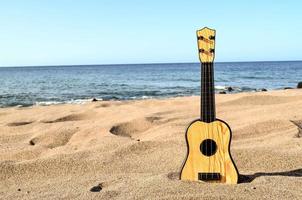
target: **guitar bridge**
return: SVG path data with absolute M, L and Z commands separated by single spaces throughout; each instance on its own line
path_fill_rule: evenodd
M 220 173 L 198 173 L 198 180 L 205 181 L 217 181 L 221 179 L 221 177 Z

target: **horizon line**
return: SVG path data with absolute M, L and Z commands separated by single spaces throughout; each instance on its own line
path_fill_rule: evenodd
M 0 66 L 0 68 L 12 68 L 31 67 L 59 67 L 78 66 L 100 66 L 127 65 L 146 65 L 165 64 L 184 64 L 201 63 L 199 62 L 152 62 L 148 63 L 118 63 L 100 64 L 62 64 L 44 65 L 29 65 L 11 66 Z M 243 63 L 262 62 L 301 62 L 302 60 L 259 60 L 255 61 L 225 61 L 213 62 L 216 63 Z

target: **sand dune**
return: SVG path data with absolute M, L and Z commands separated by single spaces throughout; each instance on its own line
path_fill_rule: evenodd
M 189 182 L 185 182 L 178 180 L 180 169 L 186 154 L 186 146 L 184 134 L 187 125 L 199 115 L 199 97 L 187 97 L 159 100 L 149 100 L 117 102 L 94 102 L 82 105 L 67 105 L 37 106 L 26 108 L 0 108 L 0 199 L 122 199 L 302 199 L 302 140 L 299 128 L 302 124 L 302 90 L 285 90 L 281 91 L 217 95 L 217 117 L 228 122 L 233 131 L 233 138 L 231 151 L 240 173 L 240 184 L 234 185 L 212 184 Z

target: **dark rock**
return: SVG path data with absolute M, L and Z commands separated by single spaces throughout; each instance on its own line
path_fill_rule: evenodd
M 31 141 L 30 139 L 29 144 L 33 146 L 35 145 L 35 142 L 32 140 Z
M 19 189 L 18 187 L 18 191 L 21 191 L 20 187 Z
M 94 98 L 90 101 L 94 102 L 99 101 L 95 98 Z
M 291 87 L 284 87 L 285 90 L 290 89 L 294 89 Z
M 137 139 L 138 142 L 140 142 L 140 139 Z
M 224 91 L 220 91 L 219 94 L 226 94 L 226 92 Z
M 261 91 L 267 91 L 267 89 L 263 88 L 262 87 Z
M 93 192 L 100 192 L 102 189 L 102 184 L 98 184 L 98 185 L 91 188 L 90 191 Z
M 301 90 L 302 86 L 302 82 L 300 82 L 297 84 L 297 88 L 300 88 Z
M 227 87 L 227 89 L 226 87 L 227 91 L 231 92 L 231 91 L 235 90 L 231 87 Z

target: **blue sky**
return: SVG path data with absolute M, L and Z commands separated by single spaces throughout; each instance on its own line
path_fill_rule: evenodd
M 250 61 L 273 60 L 302 60 L 302 11 L 302 3 L 298 1 L 271 0 L 263 1 L 258 0 L 250 1 L 232 1 L 188 0 L 184 1 L 160 0 L 145 1 L 139 0 L 80 0 L 76 1 L 72 0 L 18 0 L 0 1 L 0 66 L 48 65 L 85 64 L 145 63 L 170 62 L 198 62 L 195 31 L 205 25 L 217 30 L 216 51 L 216 61 Z

